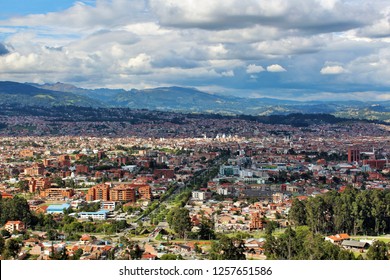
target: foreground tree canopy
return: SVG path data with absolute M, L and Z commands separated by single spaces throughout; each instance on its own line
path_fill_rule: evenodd
M 30 224 L 32 219 L 32 215 L 30 211 L 29 206 L 26 199 L 16 196 L 10 199 L 9 198 L 5 199 L 1 199 L 1 195 L 0 198 L 0 226 L 3 226 L 6 222 L 11 220 L 13 221 L 18 220 L 22 221 L 26 224 Z
M 338 246 L 331 243 L 332 242 L 325 241 L 322 235 L 311 232 L 308 226 L 299 226 L 295 230 L 290 227 L 289 226 L 282 235 L 276 238 L 272 234 L 268 233 L 267 234 L 265 246 L 265 252 L 267 259 L 276 260 L 351 260 L 355 259 L 354 254 L 351 252 L 343 249 Z
M 331 191 L 321 196 L 311 197 L 306 200 L 301 201 L 297 199 L 294 199 L 289 215 L 290 220 L 295 226 L 308 225 L 313 232 L 326 234 L 343 232 L 355 235 L 361 234 L 370 235 L 378 235 L 390 232 L 390 191 L 374 190 L 368 190 L 360 191 L 353 188 L 346 188 L 345 192 L 339 193 L 335 191 Z

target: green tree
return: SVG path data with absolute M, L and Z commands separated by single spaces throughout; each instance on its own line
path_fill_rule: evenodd
M 8 230 L 4 229 L 3 228 L 0 232 L 1 236 L 4 237 L 10 237 L 11 235 Z
M 1 255 L 5 247 L 5 238 L 4 240 L 3 236 L 0 235 L 0 255 Z
M 338 198 L 337 196 L 334 206 L 334 222 L 335 232 L 341 232 L 352 233 L 353 228 L 354 224 L 353 207 L 353 203 L 355 199 L 356 192 L 353 190 L 347 188 Z
M 351 260 L 355 258 L 352 252 L 342 249 L 338 246 L 324 240 L 322 235 L 313 233 L 307 225 L 302 227 L 297 227 L 295 231 L 289 227 L 283 234 L 276 238 L 270 234 L 266 235 L 265 253 L 268 259 L 281 260 L 286 260 L 290 259 L 297 260 L 340 260 L 338 259 Z
M 176 207 L 178 208 L 173 208 L 168 214 L 167 216 L 167 220 L 171 229 L 173 229 L 181 238 L 185 237 L 186 232 L 190 231 L 192 226 L 191 220 L 189 214 L 189 210 L 183 207 Z
M 389 249 L 387 244 L 382 241 L 375 241 L 369 248 L 367 252 L 367 259 L 372 260 L 389 260 L 389 256 L 390 258 L 388 251 Z
M 17 189 L 18 187 L 21 192 L 25 192 L 28 191 L 29 187 L 28 186 L 28 182 L 24 180 L 20 180 L 16 185 Z
M 53 229 L 49 229 L 47 232 L 47 239 L 53 241 L 53 240 L 57 240 L 58 236 L 58 232 L 57 231 Z
M 216 236 L 214 231 L 213 228 L 213 224 L 211 220 L 203 216 L 202 215 L 201 220 L 199 225 L 199 229 L 200 228 L 198 233 L 199 239 L 206 240 L 210 240 L 215 239 Z
M 83 250 L 80 248 L 78 248 L 74 253 L 72 258 L 74 259 L 72 260 L 79 260 L 83 253 Z
M 373 190 L 371 191 L 370 192 L 370 200 L 372 205 L 371 207 L 371 211 L 370 215 L 374 221 L 373 228 L 373 233 L 376 235 L 383 234 L 387 226 L 385 213 L 386 211 L 385 197 L 385 193 L 383 191 L 379 190 Z
M 322 232 L 325 226 L 326 222 L 326 211 L 327 209 L 326 204 L 322 196 L 318 196 L 308 200 L 306 204 L 307 219 L 307 223 L 313 232 L 317 233 Z
M 300 201 L 299 199 L 295 198 L 292 203 L 292 205 L 290 209 L 288 218 L 293 224 L 297 226 L 306 225 L 307 223 L 306 211 L 306 207 L 304 201 Z
M 368 191 L 362 191 L 357 194 L 355 200 L 352 205 L 353 205 L 353 209 L 352 214 L 354 217 L 354 226 L 353 230 L 355 235 L 360 234 L 358 233 L 366 234 L 369 229 L 370 225 L 372 221 L 371 216 L 371 201 L 370 196 Z
M 32 215 L 30 211 L 29 206 L 26 199 L 23 198 L 18 196 L 14 196 L 14 197 L 10 199 L 6 199 L 1 201 L 0 221 L 0 225 L 4 225 L 7 221 L 11 220 L 13 221 L 18 220 L 22 221 L 27 225 L 31 224 L 32 219 Z
M 50 256 L 52 260 L 67 260 L 68 258 L 67 252 L 65 247 L 60 249 L 59 251 L 56 251 L 52 245 L 51 252 Z
M 18 240 L 14 239 L 8 239 L 5 243 L 4 252 L 3 250 L 3 255 L 5 259 L 14 259 L 16 258 L 21 247 L 21 246 Z
M 210 253 L 209 255 L 211 260 L 244 260 L 246 259 L 244 242 L 240 239 L 230 238 L 224 235 L 217 241 L 214 241 L 211 246 Z
M 58 187 L 63 188 L 65 186 L 65 182 L 63 181 L 61 177 L 54 177 L 53 179 L 53 183 L 57 185 Z
M 195 253 L 199 254 L 202 253 L 202 250 L 198 243 L 195 243 L 194 245 L 194 249 Z
M 181 255 L 169 254 L 165 254 L 161 256 L 160 260 L 183 260 L 183 257 Z
M 135 260 L 140 259 L 141 259 L 143 252 L 138 244 L 137 244 L 135 245 L 134 245 L 132 249 L 131 248 L 130 253 L 131 259 Z

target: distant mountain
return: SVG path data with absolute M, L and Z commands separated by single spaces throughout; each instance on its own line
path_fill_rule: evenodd
M 49 90 L 78 94 L 96 100 L 98 100 L 106 104 L 103 106 L 111 105 L 115 104 L 111 104 L 114 96 L 120 93 L 127 92 L 123 89 L 107 89 L 103 88 L 97 89 L 89 89 L 79 88 L 71 84 L 59 83 L 60 82 L 52 84 L 45 84 L 41 85 L 37 84 L 30 84 L 36 87 Z
M 0 104 L 15 104 L 29 106 L 41 106 L 45 107 L 69 105 L 91 107 L 101 107 L 105 105 L 84 95 L 67 92 L 55 91 L 36 87 L 29 84 L 25 84 L 7 81 L 0 81 Z
M 142 109 L 196 113 L 215 113 L 227 115 L 238 115 L 242 114 L 262 116 L 277 115 L 285 115 L 297 113 L 308 114 L 332 114 L 339 117 L 348 118 L 375 119 L 390 122 L 390 101 L 376 102 L 364 102 L 355 100 L 337 101 L 306 101 L 284 100 L 268 98 L 245 98 L 205 93 L 194 88 L 172 87 L 162 87 L 142 90 L 134 89 L 129 90 L 100 88 L 101 89 L 83 89 L 70 84 L 57 83 L 53 84 L 26 84 L 11 82 L 0 82 L 0 104 L 16 103 L 37 106 L 64 106 L 71 105 L 87 107 L 112 107 L 136 109 Z
M 237 114 L 249 114 L 260 115 L 279 114 L 298 113 L 317 112 L 322 113 L 326 111 L 314 109 L 319 105 L 304 104 L 298 101 L 267 98 L 260 98 L 254 99 L 231 96 L 225 96 L 206 93 L 193 88 L 173 87 L 162 87 L 142 90 L 132 89 L 128 91 L 121 89 L 96 89 L 90 90 L 82 89 L 66 84 L 57 83 L 55 84 L 33 85 L 45 89 L 69 92 L 89 97 L 103 102 L 106 106 L 115 107 L 123 107 L 137 109 L 164 110 L 183 112 L 196 112 L 219 113 L 232 115 Z M 291 106 L 297 106 L 301 104 L 303 109 L 292 108 Z M 313 107 L 313 109 L 307 108 L 307 106 Z

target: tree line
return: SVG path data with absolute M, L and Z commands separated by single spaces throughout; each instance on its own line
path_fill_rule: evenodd
M 314 197 L 310 197 L 306 200 L 302 200 L 294 199 L 289 214 L 289 219 L 294 225 L 298 226 L 307 225 L 315 233 L 329 234 L 338 233 L 346 233 L 356 235 L 362 234 L 367 235 L 376 235 L 385 234 L 390 232 L 390 190 L 358 190 L 348 186 L 343 192 L 331 191 L 323 195 Z
M 312 232 L 308 226 L 298 226 L 295 230 L 290 227 L 289 226 L 282 235 L 276 238 L 272 234 L 273 228 L 271 223 L 267 228 L 266 242 L 264 246 L 265 252 L 267 259 L 276 260 L 363 260 L 363 255 L 355 256 L 354 253 L 328 241 L 325 241 L 322 235 Z M 376 241 L 368 250 L 365 256 L 366 259 L 373 260 L 389 260 L 388 245 L 381 241 Z

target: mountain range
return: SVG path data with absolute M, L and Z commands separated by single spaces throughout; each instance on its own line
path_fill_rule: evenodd
M 332 114 L 339 117 L 369 119 L 376 119 L 390 123 L 390 101 L 376 102 L 366 102 L 353 100 L 343 101 L 300 101 L 265 98 L 246 98 L 205 93 L 194 88 L 172 87 L 162 87 L 142 90 L 134 89 L 129 90 L 100 88 L 101 89 L 83 89 L 70 84 L 59 83 L 49 84 L 20 83 L 8 81 L 0 81 L 0 104 L 49 107 L 54 106 L 73 106 L 102 108 L 119 107 L 135 109 L 144 109 L 164 111 L 207 113 L 216 113 L 228 115 L 244 114 L 251 115 L 282 115 L 296 113 L 314 114 L 319 113 Z

